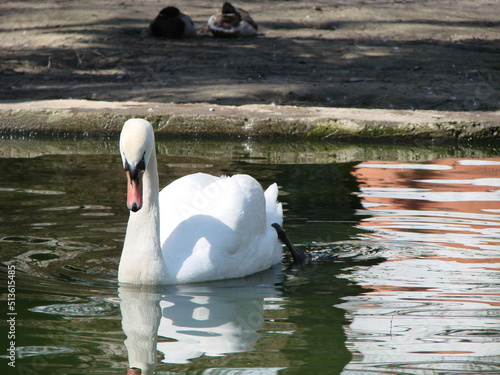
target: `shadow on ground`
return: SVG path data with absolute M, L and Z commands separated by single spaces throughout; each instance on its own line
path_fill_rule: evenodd
M 265 5 L 277 14 L 266 16 L 260 23 L 263 34 L 255 38 L 227 40 L 214 38 L 202 32 L 199 37 L 185 40 L 163 40 L 145 36 L 143 30 L 150 20 L 140 12 L 129 12 L 139 6 L 133 2 L 125 6 L 108 4 L 103 16 L 93 21 L 85 17 L 78 19 L 78 4 L 73 1 L 62 1 L 71 5 L 72 16 L 56 23 L 49 18 L 24 24 L 7 24 L 0 31 L 11 44 L 1 51 L 0 100 L 54 99 L 67 98 L 114 101 L 198 102 L 235 105 L 256 103 L 292 105 L 400 109 L 431 109 L 459 111 L 498 110 L 498 94 L 493 83 L 498 81 L 498 39 L 491 39 L 499 23 L 485 19 L 463 19 L 447 20 L 419 18 L 419 13 L 405 19 L 397 18 L 403 10 L 400 3 L 378 8 L 358 2 L 352 6 L 324 3 L 313 10 L 304 2 L 249 3 L 247 7 L 254 8 L 254 18 L 259 19 L 259 10 Z M 385 19 L 356 19 L 355 12 L 366 12 L 374 10 L 388 13 Z M 19 17 L 26 11 L 3 3 L 4 17 Z M 294 13 L 283 18 L 279 11 L 288 4 L 298 7 Z M 335 17 L 340 10 L 353 19 Z M 319 17 L 300 18 L 305 11 Z M 198 12 L 210 14 L 211 8 L 206 6 Z M 197 26 L 203 30 L 203 22 L 197 21 Z M 124 12 L 135 17 L 120 17 Z M 151 13 L 158 5 L 150 4 Z

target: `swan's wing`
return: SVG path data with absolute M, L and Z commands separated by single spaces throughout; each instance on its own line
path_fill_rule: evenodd
M 210 190 L 206 188 L 222 179 L 202 172 L 182 177 L 174 181 L 161 190 L 159 195 L 160 215 L 160 232 L 161 242 L 163 243 L 167 235 L 181 222 L 190 218 L 191 216 L 202 213 L 209 200 Z
M 255 236 L 262 232 L 267 224 L 266 211 L 266 199 L 261 185 L 253 178 L 247 175 L 237 175 L 230 177 L 217 177 L 202 173 L 198 173 L 183 177 L 171 183 L 160 192 L 160 211 L 161 239 L 162 243 L 175 228 L 188 220 L 197 222 L 197 226 L 208 226 L 208 231 L 210 223 L 219 222 L 240 235 L 243 241 L 250 236 Z M 277 216 L 277 207 L 270 206 L 270 210 Z
M 253 178 L 247 175 L 237 175 L 230 177 L 216 177 L 204 174 L 196 174 L 183 177 L 163 189 L 160 195 L 160 237 L 165 260 L 172 273 L 182 282 L 240 277 L 266 269 L 279 260 L 280 248 L 276 233 L 268 223 L 269 219 L 280 223 L 281 204 L 276 203 L 277 187 L 272 187 L 267 194 L 271 203 L 266 204 L 266 196 L 260 184 Z
M 278 187 L 276 183 L 274 183 L 268 187 L 264 194 L 266 203 L 266 208 L 267 224 L 270 225 L 276 223 L 281 226 L 283 221 L 283 217 L 282 204 L 277 201 L 278 193 Z
M 246 175 L 237 175 L 230 177 L 215 177 L 207 174 L 199 173 L 181 178 L 173 182 L 162 190 L 160 194 L 160 239 L 164 252 L 191 252 L 193 247 L 202 252 L 210 252 L 212 248 L 217 248 L 220 253 L 233 254 L 238 251 L 241 247 L 250 246 L 268 233 L 270 226 L 270 221 L 281 223 L 281 205 L 276 203 L 277 187 L 273 186 L 268 190 L 269 203 L 266 203 L 266 196 L 260 184 L 253 177 Z

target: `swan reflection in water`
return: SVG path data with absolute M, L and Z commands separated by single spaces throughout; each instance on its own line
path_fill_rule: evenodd
M 119 286 L 120 307 L 122 316 L 122 327 L 126 336 L 125 345 L 127 349 L 129 362 L 129 374 L 152 374 L 156 366 L 157 350 L 163 354 L 162 362 L 182 364 L 201 356 L 219 356 L 229 353 L 250 351 L 260 336 L 257 332 L 263 325 L 264 298 L 278 297 L 278 292 L 275 287 L 275 282 L 279 276 L 279 266 L 246 278 L 199 284 L 191 284 L 171 286 Z

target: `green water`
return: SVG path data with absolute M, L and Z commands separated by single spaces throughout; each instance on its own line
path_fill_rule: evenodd
M 285 213 L 284 225 L 294 243 L 311 253 L 314 261 L 300 268 L 288 269 L 289 257 L 284 256 L 284 266 L 241 280 L 147 289 L 124 289 L 115 282 L 128 214 L 125 204 L 125 179 L 115 140 L 1 140 L 0 144 L 0 221 L 0 282 L 5 291 L 11 280 L 11 295 L 2 294 L 0 332 L 2 373 L 25 374 L 125 374 L 130 356 L 156 366 L 156 374 L 341 374 L 375 374 L 500 373 L 499 315 L 500 183 L 500 159 L 498 149 L 421 146 L 339 145 L 316 143 L 273 143 L 181 140 L 157 142 L 161 186 L 181 176 L 200 171 L 215 174 L 250 173 L 265 186 L 277 181 Z M 9 359 L 10 340 L 15 342 L 16 356 Z

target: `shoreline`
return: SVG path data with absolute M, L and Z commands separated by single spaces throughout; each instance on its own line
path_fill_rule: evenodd
M 194 104 L 182 104 L 146 102 L 113 102 L 69 99 L 65 100 L 20 101 L 0 102 L 0 132 L 1 136 L 39 136 L 43 135 L 60 136 L 110 137 L 119 133 L 125 120 L 132 117 L 146 118 L 152 123 L 159 137 L 228 138 L 275 139 L 374 142 L 414 142 L 474 144 L 479 143 L 496 144 L 500 135 L 500 111 L 468 112 L 452 112 L 425 110 L 401 110 L 287 106 L 283 105 L 257 105 L 227 106 L 204 103 Z

